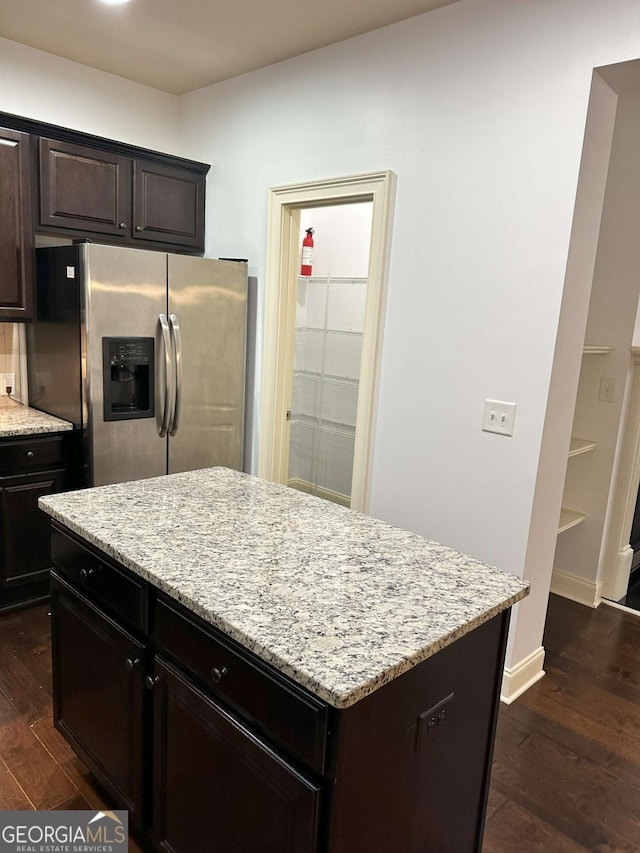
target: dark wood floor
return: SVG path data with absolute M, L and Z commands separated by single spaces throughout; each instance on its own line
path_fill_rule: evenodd
M 101 809 L 109 807 L 94 780 L 52 725 L 50 631 L 50 625 L 47 606 L 38 606 L 0 617 L 0 809 Z M 140 848 L 131 840 L 128 850 L 139 853 Z
M 637 853 L 640 849 L 640 618 L 602 604 L 597 611 L 551 595 L 544 642 L 546 676 L 510 706 L 501 706 L 494 760 L 490 801 L 483 853 L 543 851 L 547 853 L 581 853 L 585 851 Z
M 582 853 L 586 851 L 630 853 L 640 852 L 640 618 L 603 605 L 595 611 L 552 595 L 545 634 L 546 676 L 511 706 L 501 706 L 483 853 Z M 46 607 L 37 607 L 0 618 L 0 809 L 98 809 L 106 805 L 93 779 L 51 725 L 49 622 Z M 132 841 L 130 850 L 139 851 Z

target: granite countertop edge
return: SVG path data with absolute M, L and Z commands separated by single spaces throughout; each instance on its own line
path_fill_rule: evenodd
M 44 503 L 43 508 L 50 517 L 147 581 L 171 598 L 177 601 L 205 621 L 219 629 L 265 662 L 270 664 L 318 697 L 339 710 L 346 709 L 459 639 L 482 625 L 527 596 L 530 588 L 529 582 L 517 577 L 523 585 L 522 589 L 512 594 L 493 606 L 460 623 L 453 628 L 413 654 L 400 658 L 398 662 L 366 680 L 340 690 L 332 688 L 301 668 L 292 664 L 237 626 L 202 605 L 179 588 L 140 565 L 101 538 L 87 531 L 84 526 Z
M 69 422 L 15 401 L 0 404 L 0 438 L 7 438 L 36 435 L 43 435 L 73 430 L 73 425 Z

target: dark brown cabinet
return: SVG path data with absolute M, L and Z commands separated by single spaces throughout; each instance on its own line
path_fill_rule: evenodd
M 33 272 L 33 244 L 32 240 L 30 138 L 27 134 L 8 129 L 0 128 L 0 321 L 20 321 L 32 318 Z
M 182 605 L 54 522 L 52 539 L 55 570 L 52 580 L 54 723 L 111 794 L 116 807 L 129 809 L 142 840 L 167 853 L 199 853 L 208 849 L 231 853 L 348 853 L 362 849 L 370 853 L 480 853 L 509 613 L 503 612 L 347 708 L 333 708 Z
M 112 151 L 43 138 L 39 142 L 40 188 L 40 226 L 45 229 L 62 229 L 69 233 L 101 237 L 108 236 L 113 240 L 128 242 L 134 241 L 156 246 L 160 245 L 193 251 L 204 251 L 205 174 L 201 171 L 120 155 Z
M 132 823 L 138 824 L 142 821 L 143 789 L 145 674 L 144 676 L 146 647 L 99 610 L 86 598 L 54 574 L 51 581 L 54 694 L 54 722 L 82 759 L 122 807 L 128 809 Z
M 178 245 L 204 251 L 205 177 L 195 172 L 136 159 L 133 164 L 134 173 L 133 190 L 133 236 L 135 240 Z
M 54 234 L 58 236 L 87 239 L 195 254 L 204 253 L 206 177 L 209 165 L 0 112 L 0 321 L 27 321 L 33 318 L 34 284 L 34 235 Z
M 112 153 L 78 145 L 46 139 L 39 139 L 40 161 L 40 225 L 73 231 L 78 230 L 119 237 L 131 231 L 131 193 L 130 160 Z
M 208 839 L 211 848 L 229 853 L 245 853 L 258 850 L 262 853 L 312 853 L 316 851 L 320 787 L 305 778 L 174 667 L 157 657 L 155 665 L 154 708 L 154 760 L 155 790 L 153 835 L 159 848 L 177 853 L 202 853 L 204 840 Z
M 61 491 L 66 487 L 66 476 L 64 436 L 0 442 L 0 611 L 46 597 L 51 559 L 49 518 L 37 507 L 38 497 Z

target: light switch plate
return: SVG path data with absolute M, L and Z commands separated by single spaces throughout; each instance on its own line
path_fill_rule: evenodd
M 511 436 L 513 435 L 516 410 L 516 404 L 508 402 L 487 399 L 485 402 L 482 429 L 484 431 Z

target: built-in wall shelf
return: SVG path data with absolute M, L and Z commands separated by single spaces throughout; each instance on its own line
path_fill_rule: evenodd
M 584 345 L 583 350 L 583 355 L 603 355 L 608 354 L 612 352 L 614 348 L 610 346 Z
M 590 440 L 572 436 L 570 442 L 570 448 L 568 456 L 571 457 L 594 450 L 597 446 L 597 442 Z
M 586 514 L 562 506 L 558 528 L 558 533 L 561 533 L 581 523 L 587 518 Z

